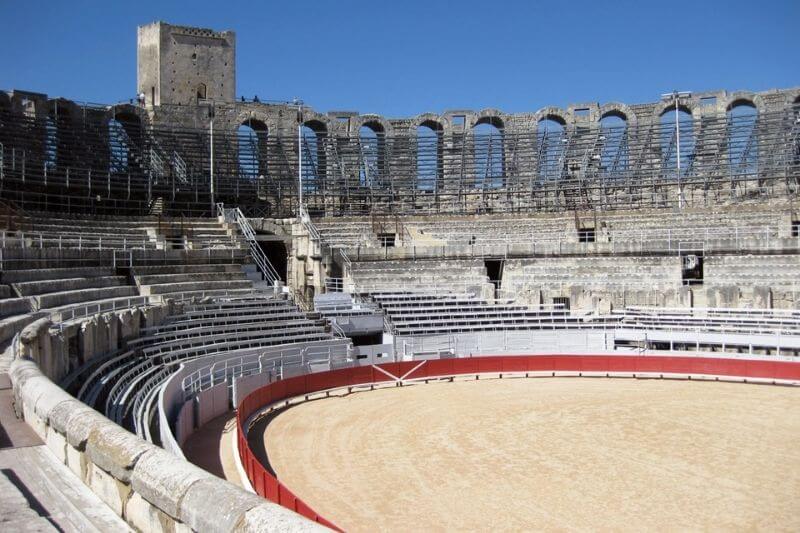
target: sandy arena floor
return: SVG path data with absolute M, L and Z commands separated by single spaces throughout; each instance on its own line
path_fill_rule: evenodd
M 268 424 L 263 440 L 270 463 L 280 479 L 315 510 L 347 531 L 388 530 L 642 530 L 745 530 L 800 530 L 800 388 L 677 381 L 573 378 L 487 380 L 423 385 L 372 391 L 308 402 L 282 412 Z

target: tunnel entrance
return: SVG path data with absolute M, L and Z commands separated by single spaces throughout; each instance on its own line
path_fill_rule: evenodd
M 501 288 L 502 279 L 504 262 L 503 260 L 490 260 L 488 259 L 484 261 L 487 274 L 491 283 L 494 285 L 495 293 Z
M 259 245 L 269 261 L 275 269 L 281 280 L 286 283 L 287 279 L 288 257 L 288 253 L 287 248 L 283 241 L 278 238 L 273 236 L 273 240 L 258 240 Z

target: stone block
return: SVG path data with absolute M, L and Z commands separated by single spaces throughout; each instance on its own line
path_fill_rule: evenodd
M 248 511 L 264 502 L 262 498 L 224 481 L 219 479 L 204 479 L 196 482 L 190 486 L 181 502 L 179 519 L 194 530 L 199 531 L 231 531 L 241 522 Z
M 104 418 L 103 424 L 96 424 L 90 434 L 86 444 L 86 451 L 90 461 L 110 474 L 115 478 L 125 483 L 129 483 L 134 466 L 140 457 L 148 451 L 158 448 Z
M 195 483 L 203 479 L 215 479 L 212 475 L 197 467 L 161 449 L 154 449 L 142 455 L 136 463 L 131 476 L 131 484 L 134 491 L 140 494 L 148 501 L 166 513 L 174 518 L 178 518 L 180 510 L 180 504 L 186 491 Z
M 106 425 L 112 424 L 109 420 L 99 413 L 87 407 L 87 410 L 72 414 L 65 423 L 67 442 L 80 451 L 84 451 L 88 440 L 91 433 L 97 429 Z
M 265 501 L 246 512 L 244 518 L 233 531 L 240 532 L 263 533 L 275 531 L 316 532 L 329 531 L 327 528 L 309 520 L 277 504 Z
M 173 533 L 177 530 L 175 520 L 164 513 L 142 497 L 139 493 L 133 492 L 125 507 L 125 515 L 126 521 L 136 529 L 150 533 Z
M 87 470 L 86 483 L 93 492 L 119 516 L 123 516 L 125 505 L 131 493 L 130 486 L 113 476 L 97 465 L 90 462 Z
M 65 436 L 57 431 L 53 427 L 49 427 L 47 433 L 45 441 L 47 446 L 50 450 L 60 462 L 66 464 L 67 460 L 67 450 L 66 452 L 67 445 Z

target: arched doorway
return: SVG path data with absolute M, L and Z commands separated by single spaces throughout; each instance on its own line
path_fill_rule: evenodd
M 628 165 L 627 122 L 624 113 L 611 112 L 603 116 L 600 122 L 602 141 L 602 150 L 600 156 L 600 175 L 604 180 L 611 181 L 623 178 Z
M 757 173 L 758 161 L 758 140 L 756 127 L 758 114 L 755 104 L 748 100 L 739 100 L 730 105 L 727 112 L 728 124 L 728 158 L 731 175 L 736 176 L 752 175 Z
M 378 122 L 371 121 L 365 123 L 359 130 L 360 163 L 359 168 L 359 181 L 360 185 L 368 187 L 379 186 L 382 182 L 384 168 L 385 142 L 385 132 L 383 126 Z
M 561 117 L 553 116 L 548 116 L 538 122 L 537 129 L 537 147 L 538 161 L 537 170 L 540 183 L 556 182 L 560 177 L 563 165 L 562 156 L 565 149 L 565 123 Z
M 475 188 L 482 189 L 498 188 L 503 187 L 504 183 L 503 123 L 498 117 L 486 117 L 479 119 L 473 129 L 473 152 L 475 179 L 474 183 Z
M 426 121 L 417 126 L 416 179 L 416 189 L 424 191 L 437 191 L 442 175 L 442 150 L 443 146 L 442 127 L 438 122 Z
M 662 171 L 665 177 L 673 179 L 678 179 L 686 173 L 694 156 L 694 125 L 691 113 L 686 107 L 679 107 L 677 112 L 674 107 L 670 107 L 660 116 L 660 139 L 662 154 Z

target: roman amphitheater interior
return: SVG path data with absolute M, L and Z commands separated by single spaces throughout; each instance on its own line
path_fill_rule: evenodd
M 0 333 L 4 440 L 44 446 L 9 446 L 0 467 L 23 461 L 22 485 L 36 486 L 46 476 L 70 508 L 98 507 L 69 520 L 74 529 L 164 531 L 271 530 L 334 527 L 277 480 L 258 480 L 247 443 L 248 418 L 237 427 L 239 486 L 193 464 L 185 446 L 214 419 L 264 406 L 245 401 L 269 385 L 348 369 L 414 369 L 423 362 L 565 353 L 590 366 L 553 368 L 553 375 L 594 371 L 586 359 L 617 356 L 638 360 L 724 361 L 768 366 L 765 371 L 684 370 L 637 371 L 800 383 L 800 88 L 752 92 L 676 93 L 652 103 L 585 102 L 527 113 L 458 109 L 397 119 L 351 111 L 317 111 L 300 101 L 246 100 L 235 95 L 236 33 L 155 23 L 138 28 L 138 97 L 113 105 L 82 103 L 17 89 L 0 92 Z M 20 485 L 0 475 L 4 491 L 17 508 L 4 527 L 50 523 L 20 498 Z

